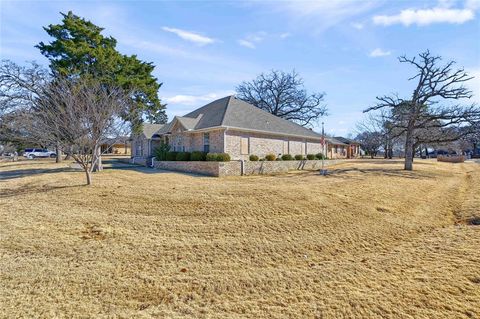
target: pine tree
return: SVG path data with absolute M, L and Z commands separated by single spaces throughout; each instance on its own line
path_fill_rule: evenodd
M 139 60 L 136 55 L 126 56 L 117 51 L 116 47 L 117 41 L 112 37 L 106 37 L 101 33 L 104 29 L 74 14 L 70 10 L 67 14 L 61 13 L 63 17 L 61 24 L 50 25 L 44 29 L 54 40 L 47 44 L 41 42 L 36 46 L 50 62 L 50 67 L 54 75 L 71 76 L 90 76 L 103 83 L 108 87 L 108 85 L 118 86 L 132 93 L 131 97 L 133 102 L 129 108 L 125 110 L 122 115 L 124 119 L 131 122 L 133 129 L 138 129 L 144 117 L 155 123 L 164 123 L 168 120 L 165 111 L 166 104 L 162 104 L 158 96 L 158 91 L 162 84 L 152 74 L 155 67 L 152 63 Z

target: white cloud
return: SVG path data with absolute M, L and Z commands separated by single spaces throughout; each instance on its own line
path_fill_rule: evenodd
M 472 100 L 475 102 L 480 104 L 480 67 L 476 67 L 478 68 L 467 68 L 466 70 L 469 75 L 475 77 L 466 83 L 466 86 L 471 90 L 473 95 Z
M 246 37 L 237 41 L 240 45 L 251 49 L 255 49 L 256 48 L 256 44 L 261 43 L 267 35 L 267 33 L 263 31 L 260 31 L 255 33 L 247 35 Z
M 363 29 L 364 27 L 365 26 L 361 23 L 351 23 L 351 26 L 356 29 L 359 30 Z
M 275 4 L 273 10 L 277 10 L 286 13 L 293 18 L 293 24 L 297 26 L 302 25 L 308 28 L 315 33 L 320 33 L 334 26 L 346 21 L 352 21 L 356 17 L 366 13 L 381 5 L 381 1 L 371 0 L 357 1 L 359 0 L 350 0 L 334 1 L 330 0 L 302 1 L 287 0 L 283 1 L 277 1 L 265 2 Z
M 443 6 L 427 9 L 410 9 L 402 10 L 399 14 L 393 15 L 378 15 L 373 17 L 374 24 L 386 26 L 397 24 L 403 24 L 405 27 L 414 24 L 421 26 L 429 25 L 435 23 L 440 23 L 461 24 L 473 19 L 474 19 L 475 13 L 473 9 L 468 8 L 460 9 L 456 9 L 448 7 Z
M 387 51 L 380 49 L 382 48 L 377 48 L 373 50 L 369 53 L 370 58 L 371 57 L 380 57 L 389 56 L 391 53 L 391 51 Z
M 238 43 L 242 46 L 249 48 L 254 49 L 256 48 L 255 44 L 249 41 L 243 39 L 239 39 L 241 40 L 238 40 Z
M 283 39 L 290 37 L 292 35 L 288 32 L 286 32 L 281 34 L 280 33 L 280 38 Z
M 199 45 L 205 45 L 210 44 L 216 42 L 216 40 L 212 38 L 198 34 L 198 33 L 188 31 L 175 28 L 166 27 L 162 27 L 162 30 L 176 34 L 176 35 L 185 40 L 188 41 L 195 43 Z
M 467 9 L 476 10 L 480 9 L 480 1 L 478 0 L 468 0 L 465 2 L 465 6 Z
M 165 101 L 168 104 L 179 104 L 193 106 L 197 106 L 202 103 L 207 103 L 219 98 L 220 98 L 234 94 L 235 92 L 227 91 L 225 92 L 221 92 L 211 93 L 203 95 L 178 95 L 167 97 L 163 97 L 161 101 Z

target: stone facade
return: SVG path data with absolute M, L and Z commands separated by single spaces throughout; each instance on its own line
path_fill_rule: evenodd
M 322 167 L 322 160 L 308 160 L 298 161 L 294 161 L 260 161 L 256 162 L 248 161 L 244 162 L 244 170 L 243 175 L 264 175 L 285 173 L 289 171 L 300 170 L 320 170 Z M 336 160 L 324 160 L 324 167 L 328 167 L 339 162 Z
M 248 160 L 250 155 L 256 155 L 262 158 L 269 154 L 273 154 L 277 156 L 285 154 L 298 155 L 314 154 L 321 153 L 322 147 L 320 140 L 293 137 L 281 136 L 270 134 L 258 133 L 242 131 L 228 130 L 225 133 L 225 152 L 229 154 L 232 159 L 241 160 Z
M 208 130 L 200 132 L 190 131 L 183 129 L 180 124 L 176 123 L 172 130 L 171 135 L 168 135 L 168 140 L 172 151 L 183 151 L 187 152 L 198 151 L 204 151 L 207 144 L 208 146 L 209 152 L 218 153 L 222 153 L 224 148 L 224 134 L 223 130 L 216 129 L 212 130 Z M 208 140 L 208 144 L 204 143 Z
M 183 152 L 204 151 L 208 148 L 208 152 L 215 153 L 228 153 L 232 160 L 248 160 L 250 155 L 256 155 L 263 159 L 268 154 L 273 154 L 279 156 L 284 154 L 299 155 L 315 154 L 322 153 L 322 146 L 319 139 L 311 139 L 298 137 L 282 136 L 272 134 L 252 132 L 228 129 L 220 129 L 206 130 L 201 132 L 184 130 L 178 123 L 173 128 L 171 134 L 159 138 L 149 139 L 138 137 L 134 137 L 132 143 L 132 156 L 136 158 L 147 158 L 153 156 L 155 148 L 159 146 L 162 141 L 168 142 L 171 147 L 171 151 Z M 332 156 L 332 158 L 340 158 L 340 156 Z
M 151 140 L 146 139 L 140 136 L 134 136 L 132 139 L 132 157 L 143 158 L 150 156 L 151 152 L 150 142 Z
M 251 175 L 268 175 L 285 173 L 289 171 L 298 170 L 320 170 L 322 166 L 322 161 L 318 160 L 305 160 L 303 161 L 256 161 L 258 162 L 248 161 L 212 162 L 190 161 L 186 162 L 180 161 L 153 161 L 153 166 L 158 169 L 184 172 L 217 177 Z M 338 160 L 324 160 L 324 168 L 333 165 L 339 162 Z
M 241 175 L 241 164 L 239 161 L 225 162 L 214 162 L 192 161 L 157 161 L 153 160 L 153 166 L 158 169 L 176 171 L 199 174 L 202 175 L 219 177 L 226 176 L 237 176 Z

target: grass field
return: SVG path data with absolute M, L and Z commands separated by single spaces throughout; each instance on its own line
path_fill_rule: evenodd
M 93 177 L 94 186 L 84 187 L 84 174 L 66 169 L 67 163 L 57 164 L 47 160 L 0 164 L 0 316 L 4 318 L 354 318 L 480 318 L 480 226 L 471 225 L 473 217 L 480 217 L 480 164 L 470 163 L 457 164 L 416 161 L 414 172 L 403 172 L 401 162 L 374 161 L 342 164 L 331 168 L 332 175 L 325 177 L 310 173 L 220 179 L 144 170 L 107 170 Z

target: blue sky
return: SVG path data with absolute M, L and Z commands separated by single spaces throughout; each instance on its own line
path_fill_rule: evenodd
M 41 27 L 61 21 L 60 12 L 71 11 L 105 28 L 104 33 L 118 39 L 118 49 L 124 54 L 136 54 L 143 60 L 156 64 L 155 76 L 164 84 L 158 93 L 167 104 L 168 116 L 182 115 L 213 100 L 233 93 L 240 82 L 252 79 L 260 73 L 275 69 L 289 71 L 294 69 L 304 78 L 306 87 L 311 91 L 325 92 L 330 115 L 324 118 L 327 132 L 337 135 L 347 135 L 355 131 L 355 123 L 363 118 L 362 110 L 376 102 L 374 96 L 397 92 L 408 97 L 414 84 L 407 80 L 414 70 L 397 62 L 397 57 L 403 54 L 414 55 L 426 49 L 447 59 L 453 59 L 477 78 L 468 85 L 475 91 L 475 101 L 480 101 L 480 0 L 452 1 L 357 1 L 353 0 L 333 1 L 73 1 L 8 1 L 0 0 L 0 57 L 22 63 L 31 59 L 47 66 L 47 62 L 34 46 L 37 42 L 50 40 Z

